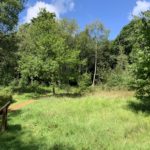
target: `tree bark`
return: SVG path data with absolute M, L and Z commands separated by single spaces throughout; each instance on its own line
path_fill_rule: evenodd
M 95 57 L 95 65 L 94 70 L 93 81 L 92 85 L 94 88 L 95 84 L 96 77 L 97 71 L 97 42 L 96 44 Z

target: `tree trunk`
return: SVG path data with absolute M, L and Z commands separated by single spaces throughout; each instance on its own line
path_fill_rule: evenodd
M 94 87 L 95 86 L 95 82 L 97 71 L 97 44 L 96 44 L 95 57 L 95 65 L 94 70 L 93 81 L 92 86 Z
M 53 73 L 52 82 L 52 89 L 53 95 L 57 94 L 55 92 L 55 90 L 56 81 L 54 75 Z
M 55 85 L 53 83 L 53 95 L 55 95 L 56 94 L 55 89 Z

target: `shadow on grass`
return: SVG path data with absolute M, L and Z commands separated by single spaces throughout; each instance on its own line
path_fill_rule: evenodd
M 63 97 L 74 98 L 78 98 L 84 96 L 82 94 L 78 93 L 59 93 L 61 94 L 56 94 L 53 96 L 60 98 L 58 97 Z
M 53 93 L 49 91 L 50 92 L 47 91 L 46 93 L 46 91 L 42 93 L 41 91 L 41 93 L 37 92 L 33 92 L 33 94 L 30 90 L 30 92 L 26 92 L 28 93 L 24 92 L 24 93 L 18 92 L 17 94 L 19 95 L 26 94 L 27 97 L 33 99 L 37 100 L 41 98 L 55 97 L 59 98 L 63 97 L 72 98 L 78 98 L 83 96 L 83 94 L 79 93 L 81 92 L 77 93 L 64 93 L 66 92 L 62 93 L 58 93 L 54 94 Z M 12 103 L 15 103 L 17 101 L 15 100 L 14 99 Z
M 18 94 L 27 93 L 35 93 L 42 94 L 46 94 L 52 91 L 49 89 L 45 89 L 41 87 L 36 86 L 38 87 L 29 87 L 31 86 L 27 87 L 29 86 L 22 88 L 17 88 L 13 91 L 16 92 L 18 92 Z
M 23 134 L 22 128 L 20 124 L 9 124 L 10 120 L 11 120 L 10 116 L 12 117 L 16 117 L 16 115 L 18 115 L 22 112 L 20 111 L 14 111 L 16 112 L 11 112 L 11 114 L 9 114 L 7 131 L 3 132 L 0 132 L 0 150 L 10 150 L 8 149 L 15 150 L 25 150 L 29 149 L 36 150 L 39 148 L 37 144 L 36 146 L 36 142 L 32 139 L 32 135 L 29 134 L 30 140 L 31 138 L 32 140 L 32 142 L 27 144 L 25 141 L 22 141 L 22 138 L 21 138 L 24 133 Z
M 140 97 L 139 96 L 138 101 L 133 101 L 129 102 L 128 107 L 133 111 L 137 113 L 139 112 L 143 112 L 149 114 L 150 114 L 150 97 Z
M 27 87 L 29 86 L 22 88 L 18 88 L 14 89 L 14 93 L 17 93 L 19 95 L 27 94 L 27 97 L 30 98 L 37 99 L 41 97 L 42 95 L 46 95 L 52 92 L 51 91 L 50 89 L 45 89 L 41 87 Z
M 53 145 L 50 149 L 49 147 L 49 150 L 75 150 L 75 148 L 74 147 L 63 144 L 57 144 Z
M 43 94 L 39 95 L 35 93 L 36 94 L 33 94 L 29 96 L 27 96 L 36 100 L 38 100 L 42 98 L 49 98 L 53 97 L 60 98 L 66 98 L 64 97 L 69 98 L 79 98 L 83 96 L 83 94 L 77 93 L 62 93 L 52 94 L 52 93 L 49 95 L 45 95 Z
M 9 113 L 8 117 L 9 117 L 8 122 L 8 124 L 9 122 L 7 131 L 4 132 L 0 132 L 0 150 L 35 150 L 42 150 L 40 149 L 49 150 L 75 150 L 75 148 L 71 146 L 68 146 L 68 144 L 58 143 L 50 145 L 47 143 L 45 142 L 47 141 L 43 135 L 40 139 L 37 135 L 37 137 L 33 137 L 31 130 L 27 128 L 24 128 L 20 125 L 22 124 L 12 124 L 10 123 L 12 118 L 16 117 L 22 113 L 22 111 L 18 110 L 17 111 L 11 112 Z
M 33 94 L 29 96 L 28 97 L 32 99 L 38 100 L 42 98 L 49 98 L 53 97 L 60 98 L 66 98 L 64 97 L 69 98 L 79 98 L 83 96 L 82 94 L 78 93 L 62 93 L 53 95 L 51 92 L 51 95 L 45 95 L 43 94 L 39 95 L 35 93 L 36 94 Z

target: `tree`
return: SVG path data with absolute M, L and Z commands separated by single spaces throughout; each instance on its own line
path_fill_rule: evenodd
M 134 54 L 132 58 L 133 58 L 133 64 L 132 66 L 134 78 L 134 87 L 136 90 L 137 96 L 142 97 L 150 97 L 150 11 L 146 11 L 148 12 L 142 13 L 142 15 L 138 18 L 134 18 L 139 22 L 135 25 L 136 33 L 138 34 L 138 38 L 137 41 L 134 46 L 134 51 L 133 49 Z
M 13 34 L 7 35 L 2 35 L 2 37 L 0 41 L 0 84 L 3 85 L 8 85 L 14 78 L 17 74 L 17 57 L 16 52 L 18 48 L 16 44 L 17 42 L 16 34 L 14 32 Z
M 124 27 L 123 28 L 120 33 L 117 37 L 112 43 L 112 50 L 114 54 L 114 61 L 115 59 L 112 69 L 113 69 L 109 78 L 108 84 L 111 84 L 111 86 L 125 87 L 129 87 L 130 83 L 133 78 L 131 74 L 130 68 L 129 65 L 132 65 L 133 61 L 133 57 L 135 52 L 134 47 L 135 45 L 138 41 L 139 34 L 136 31 L 140 28 L 136 25 L 140 22 L 139 21 L 138 19 L 133 19 L 129 24 Z
M 26 24 L 21 27 L 18 33 L 18 36 L 20 40 L 19 47 L 19 54 L 20 58 L 19 63 L 19 70 L 21 74 L 21 80 L 23 83 L 32 84 L 32 82 L 36 80 L 38 81 L 49 82 L 52 86 L 53 84 L 53 92 L 55 95 L 55 85 L 59 83 L 62 83 L 68 81 L 72 74 L 75 75 L 75 70 L 77 67 L 79 51 L 70 47 L 67 43 L 63 33 L 64 28 L 60 29 L 59 23 L 56 21 L 54 13 L 50 13 L 45 10 L 42 10 L 37 18 L 34 18 L 30 24 Z
M 78 33 L 78 29 L 79 29 L 78 25 L 75 20 L 63 19 L 61 21 L 60 19 L 58 23 L 59 31 L 59 36 L 60 36 L 64 39 L 65 43 L 67 46 L 69 50 L 68 52 L 68 54 L 72 57 L 73 56 L 74 58 L 70 58 L 70 63 L 68 64 L 65 63 L 63 66 L 63 68 L 60 73 L 61 79 L 61 83 L 64 84 L 68 84 L 77 86 L 78 85 L 78 81 L 79 79 L 80 73 L 78 69 L 79 65 L 81 62 L 81 60 L 79 58 L 80 49 L 76 46 L 76 37 Z M 69 54 L 69 53 L 73 53 L 71 54 Z M 68 59 L 67 57 L 66 60 Z M 67 53 L 66 54 L 67 56 Z
M 94 68 L 93 79 L 92 86 L 96 85 L 95 84 L 97 72 L 98 56 L 98 50 L 100 50 L 99 47 L 102 42 L 106 40 L 107 40 L 108 34 L 108 30 L 106 30 L 102 23 L 101 23 L 98 21 L 97 21 L 93 23 L 92 24 L 87 26 L 88 31 L 89 29 L 89 34 L 91 38 L 93 43 L 94 55 Z
M 0 3 L 0 32 L 5 33 L 6 33 L 13 30 L 13 29 L 18 22 L 18 16 L 21 11 L 23 8 L 23 7 L 25 0 L 2 0 Z
M 13 79 L 16 75 L 17 59 L 16 53 L 17 49 L 17 41 L 16 34 L 14 31 L 16 24 L 17 26 L 18 20 L 18 16 L 20 12 L 23 8 L 24 0 L 4 0 L 0 1 L 0 84 L 3 85 L 8 85 Z
M 131 22 L 124 27 L 123 28 L 120 33 L 117 37 L 113 42 L 112 48 L 116 56 L 117 56 L 121 53 L 125 54 L 128 57 L 128 61 L 130 65 L 132 62 L 131 56 L 133 49 L 134 51 L 134 46 L 136 42 L 138 42 L 137 40 L 139 35 L 137 34 L 136 30 L 140 29 L 139 28 L 137 25 L 139 21 L 138 19 L 133 19 Z M 120 53 L 120 47 L 124 48 L 123 49 L 122 53 L 121 51 Z

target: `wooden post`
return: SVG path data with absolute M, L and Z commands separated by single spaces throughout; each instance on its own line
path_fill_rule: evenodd
M 7 116 L 8 108 L 10 104 L 10 102 L 7 103 L 7 104 L 0 109 L 0 112 L 2 116 L 2 121 L 0 131 L 3 132 L 7 129 Z
M 4 108 L 2 111 L 2 118 L 1 131 L 4 132 L 6 130 L 7 126 L 7 108 Z

